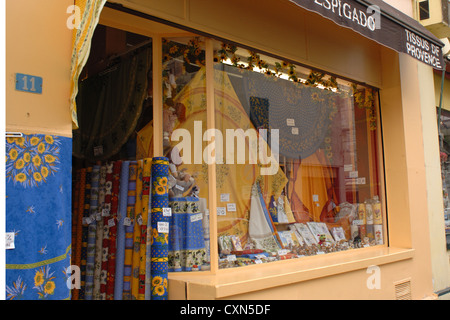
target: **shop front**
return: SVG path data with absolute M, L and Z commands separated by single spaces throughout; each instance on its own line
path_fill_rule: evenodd
M 416 22 L 383 2 L 347 1 L 177 1 L 154 2 L 117 0 L 92 4 L 91 14 L 99 19 L 92 25 L 92 40 L 80 42 L 78 62 L 72 58 L 72 72 L 71 118 L 64 121 L 72 127 L 72 197 L 68 217 L 71 221 L 71 264 L 80 270 L 80 286 L 71 288 L 71 299 L 89 300 L 168 299 L 178 300 L 243 299 L 433 299 L 427 189 L 430 185 L 422 131 L 437 125 L 422 114 L 435 94 L 419 89 L 423 77 L 432 79 L 432 69 L 442 66 L 441 43 Z M 20 141 L 10 138 L 11 180 L 20 173 L 14 151 Z M 49 133 L 42 137 L 46 154 L 51 152 L 55 136 Z M 24 144 L 37 145 L 42 141 L 25 133 Z M 14 187 L 24 186 L 29 180 L 15 181 Z M 51 157 L 42 161 L 51 171 Z M 73 34 L 83 38 L 81 26 Z M 57 150 L 65 150 L 58 139 Z

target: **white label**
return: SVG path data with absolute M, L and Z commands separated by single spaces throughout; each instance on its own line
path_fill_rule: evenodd
M 108 222 L 108 226 L 111 227 L 115 226 L 115 219 L 113 218 L 111 219 L 109 219 Z
M 175 188 L 181 191 L 184 191 L 185 190 L 184 187 L 183 187 L 179 185 L 175 185 Z
M 365 177 L 359 177 L 361 178 L 357 178 L 356 183 L 357 184 L 366 184 L 366 180 Z
M 230 261 L 236 261 L 236 255 L 227 255 L 227 260 Z
M 365 221 L 361 220 L 356 220 L 355 218 L 352 223 L 357 226 L 358 225 L 363 225 L 364 223 L 363 222 Z
M 349 177 L 352 178 L 357 178 L 358 176 L 358 171 L 350 171 L 349 173 Z
M 159 222 L 158 221 L 157 226 L 158 233 L 169 233 L 169 223 L 167 222 Z
M 314 202 L 318 202 L 319 200 L 319 195 L 313 195 L 313 200 Z
M 132 221 L 129 217 L 125 217 L 124 220 L 124 225 L 127 226 L 131 226 L 132 222 Z
M 143 219 L 141 215 L 139 215 L 137 219 L 137 223 L 140 225 L 144 224 L 143 223 Z
M 294 135 L 298 135 L 299 133 L 299 128 L 298 127 L 294 127 L 291 129 L 291 133 Z
M 231 212 L 235 212 L 236 210 L 236 204 L 234 203 L 228 203 L 227 206 L 227 211 Z
M 169 207 L 165 208 L 163 208 L 163 216 L 166 217 L 170 217 L 172 214 L 171 208 Z
M 287 120 L 286 118 L 286 122 L 287 126 L 295 126 L 295 119 L 288 118 Z
M 5 247 L 7 249 L 15 249 L 15 243 L 14 245 L 15 237 L 15 233 L 13 232 L 8 232 L 6 233 L 5 234 L 6 238 Z
M 285 255 L 289 253 L 289 250 L 285 249 L 280 249 L 282 250 L 278 250 L 278 255 L 281 255 L 279 256 L 284 255 Z
M 220 195 L 220 201 L 223 202 L 229 202 L 230 200 L 230 194 L 228 193 L 224 193 Z
M 348 164 L 344 165 L 344 170 L 345 172 L 352 171 L 353 169 L 353 165 L 351 164 Z
M 256 259 L 254 260 L 255 264 L 259 264 L 263 263 L 260 259 Z
M 110 210 L 105 208 L 103 209 L 102 210 L 102 216 L 104 217 L 108 217 L 110 214 Z
M 192 215 L 190 218 L 191 222 L 195 222 L 201 220 L 202 220 L 203 216 L 202 213 L 197 213 L 199 214 Z
M 226 208 L 224 207 L 218 207 L 216 208 L 217 212 L 217 215 L 220 216 L 225 216 L 226 214 Z

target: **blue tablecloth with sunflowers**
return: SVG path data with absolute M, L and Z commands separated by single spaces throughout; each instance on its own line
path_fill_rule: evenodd
M 28 300 L 49 299 L 61 300 L 70 298 L 70 285 L 71 281 L 67 281 L 71 275 L 70 266 L 71 242 L 71 193 L 72 139 L 58 136 L 36 134 L 6 139 L 6 235 L 14 235 L 14 248 L 6 249 L 6 299 L 24 299 Z

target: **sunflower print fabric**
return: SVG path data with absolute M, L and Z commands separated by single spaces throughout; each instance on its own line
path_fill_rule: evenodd
M 72 178 L 71 174 L 72 148 L 72 139 L 53 135 L 32 134 L 14 138 L 6 138 L 6 168 L 6 232 L 15 233 L 14 249 L 6 249 L 6 281 L 5 285 L 6 293 L 5 297 L 9 300 L 61 300 L 70 298 L 70 285 L 66 284 L 70 276 L 71 236 L 71 198 Z

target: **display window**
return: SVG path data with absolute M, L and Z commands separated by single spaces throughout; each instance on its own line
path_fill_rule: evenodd
M 168 272 L 214 272 L 224 269 L 357 249 L 386 244 L 381 133 L 377 89 L 257 51 L 189 32 L 169 32 L 148 37 L 100 25 L 95 34 L 90 58 L 80 79 L 77 101 L 79 112 L 79 129 L 74 132 L 73 264 L 81 267 L 81 290 L 72 292 L 76 299 L 158 299 L 167 297 Z

